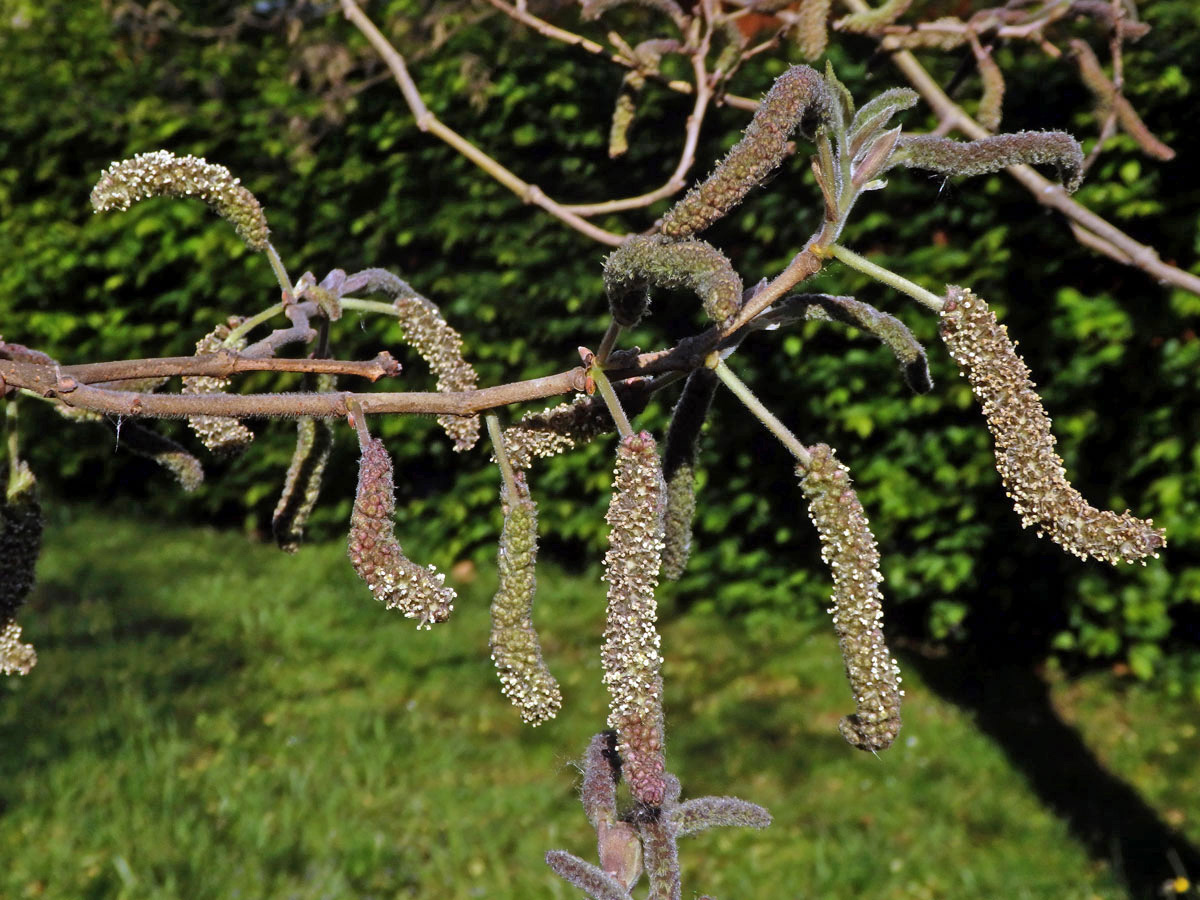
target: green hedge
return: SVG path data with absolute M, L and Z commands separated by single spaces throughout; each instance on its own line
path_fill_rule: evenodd
M 147 201 L 120 215 L 92 216 L 86 200 L 94 179 L 111 160 L 162 147 L 227 164 L 265 203 L 276 246 L 293 272 L 392 268 L 439 303 L 463 333 L 485 384 L 544 374 L 575 364 L 575 346 L 598 343 L 606 317 L 599 270 L 604 250 L 534 210 L 415 126 L 396 89 L 361 38 L 338 13 L 300 4 L 261 27 L 228 28 L 241 4 L 179 4 L 180 19 L 157 24 L 94 6 L 52 2 L 20 9 L 0 39 L 3 167 L 0 171 L 0 318 L 3 335 L 73 361 L 187 353 L 196 339 L 230 314 L 254 312 L 277 298 L 269 267 L 196 201 Z M 835 264 L 814 281 L 816 289 L 855 294 L 903 317 L 930 349 L 936 390 L 923 398 L 907 393 L 884 349 L 818 323 L 748 340 L 733 365 L 805 441 L 828 440 L 851 467 L 881 544 L 893 626 L 915 640 L 972 640 L 977 648 L 1039 657 L 1054 648 L 1078 659 L 1127 660 L 1137 675 L 1200 685 L 1191 651 L 1200 636 L 1200 483 L 1195 476 L 1199 300 L 1079 248 L 1064 225 L 1004 176 L 953 182 L 897 169 L 887 190 L 863 198 L 844 242 L 938 292 L 946 282 L 970 285 L 993 303 L 1020 342 L 1050 409 L 1069 472 L 1091 502 L 1152 516 L 1169 531 L 1169 550 L 1144 570 L 1079 563 L 1020 529 L 991 464 L 990 440 L 967 389 L 940 348 L 932 315 Z M 604 198 L 656 188 L 673 168 L 688 99 L 648 87 L 627 159 L 608 160 L 606 125 L 619 80 L 614 70 L 575 49 L 545 42 L 471 6 L 429 12 L 406 0 L 369 7 L 406 51 L 432 110 L 523 176 L 565 202 Z M 823 605 L 828 584 L 786 453 L 725 394 L 705 438 L 697 554 L 673 596 L 678 604 L 811 616 Z M 1180 159 L 1153 164 L 1123 137 L 1099 159 L 1078 199 L 1184 266 L 1196 259 L 1197 138 L 1188 125 L 1200 63 L 1187 47 L 1200 18 L 1190 2 L 1144 3 L 1153 32 L 1126 52 L 1128 96 Z M 213 462 L 204 492 L 187 497 L 145 462 L 113 449 L 112 431 L 68 425 L 33 402 L 27 451 L 47 488 L 65 498 L 117 497 L 157 513 L 264 529 L 290 453 L 291 426 L 259 424 L 256 445 L 235 464 Z M 449 563 L 464 557 L 489 565 L 497 530 L 497 478 L 484 449 L 459 458 L 430 419 L 395 419 L 379 425 L 397 459 L 402 525 Z M 804 146 L 782 173 L 706 236 L 726 251 L 749 284 L 780 269 L 818 224 L 819 208 Z M 590 564 L 601 557 L 612 442 L 602 441 L 532 474 L 547 546 L 568 563 Z M 1085 138 L 1098 128 L 1068 65 L 1006 48 L 999 55 L 1009 77 L 1005 129 L 1070 127 Z M 406 363 L 405 386 L 430 385 L 386 323 L 347 317 L 334 334 L 339 355 L 367 356 L 386 346 Z M 345 527 L 356 469 L 349 433 L 338 447 L 313 534 L 332 537 Z M 866 41 L 847 39 L 832 58 L 860 102 L 899 81 Z M 630 340 L 644 348 L 662 345 L 701 324 L 692 298 L 663 296 Z M 735 140 L 746 114 L 718 107 L 704 129 L 698 172 Z M 758 96 L 790 60 L 759 57 L 736 76 L 735 91 Z M 644 425 L 662 430 L 672 396 L 646 411 Z M 642 229 L 665 205 L 608 224 Z M 949 81 L 959 59 L 929 59 L 936 76 Z M 915 109 L 903 121 L 917 130 L 934 126 Z

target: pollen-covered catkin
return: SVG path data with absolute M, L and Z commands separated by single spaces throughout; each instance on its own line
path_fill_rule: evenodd
M 407 559 L 394 535 L 394 491 L 392 462 L 381 440 L 370 437 L 361 449 L 357 492 L 352 514 L 348 550 L 354 569 L 367 584 L 373 595 L 389 609 L 400 609 L 406 617 L 418 619 L 418 628 L 446 621 L 452 611 L 456 593 L 443 584 L 444 576 L 431 567 L 422 567 Z
M 265 215 L 257 199 L 225 167 L 191 156 L 178 157 L 166 150 L 159 150 L 114 163 L 104 172 L 92 191 L 91 202 L 97 212 L 114 209 L 125 210 L 138 201 L 157 196 L 182 197 L 194 196 L 203 200 L 219 215 L 232 224 L 245 244 L 253 250 L 260 251 L 267 247 L 269 231 Z
M 43 528 L 43 518 L 33 475 L 23 462 L 18 462 L 17 478 L 10 479 L 7 466 L 0 466 L 0 491 L 4 491 L 0 514 L 0 675 L 27 674 L 37 662 L 37 655 L 33 647 L 20 641 L 21 629 L 15 622 L 15 616 L 33 585 L 37 560 L 40 552 Z M 15 490 L 6 490 L 5 485 L 15 485 Z
M 656 627 L 657 613 L 655 595 L 661 561 L 665 488 L 655 440 L 643 431 L 620 440 L 612 496 L 606 520 L 610 526 L 610 547 L 605 558 L 605 579 L 608 583 L 607 619 L 602 659 L 605 683 L 611 696 L 609 726 L 617 731 L 623 776 L 638 801 L 655 807 L 663 803 L 665 769 L 660 640 Z
M 614 322 L 626 326 L 634 326 L 645 312 L 648 302 L 648 287 L 691 290 L 700 297 L 706 314 L 719 323 L 738 311 L 743 293 L 743 283 L 727 257 L 709 243 L 695 240 L 672 240 L 661 235 L 632 237 L 616 249 L 605 261 L 604 280 Z
M 518 472 L 515 477 L 518 496 L 510 496 L 506 486 L 501 491 L 504 520 L 499 546 L 499 585 L 491 605 L 490 653 L 501 683 L 502 691 L 519 711 L 524 721 L 536 726 L 555 717 L 563 702 L 559 686 L 544 661 L 538 636 L 532 621 L 532 607 L 536 591 L 537 509 L 526 488 L 523 473 Z
M 210 416 L 195 416 L 187 418 L 189 426 L 208 450 L 221 455 L 235 455 L 243 451 L 253 439 L 254 433 L 235 418 Z M 182 394 L 209 394 L 223 392 L 230 384 L 229 379 L 213 376 L 183 376 Z M 226 348 L 225 339 L 231 334 L 228 325 L 220 325 L 196 342 L 196 355 L 215 354 Z M 240 350 L 245 346 L 245 339 L 240 339 L 229 349 Z
M 426 363 L 436 377 L 436 389 L 440 392 L 457 392 L 473 390 L 477 385 L 477 373 L 464 356 L 462 338 L 458 331 L 449 325 L 438 306 L 396 275 L 384 269 L 374 267 L 349 276 L 343 286 L 344 291 L 361 290 L 382 292 L 392 299 L 405 340 Z M 474 446 L 480 434 L 480 419 L 478 415 L 470 416 L 439 415 L 436 420 L 453 442 L 455 451 L 462 452 Z
M 510 463 L 516 469 L 529 469 L 535 458 L 548 458 L 571 449 L 578 444 L 589 442 L 599 435 L 614 431 L 616 426 L 602 397 L 578 394 L 573 401 L 560 404 L 548 409 L 526 413 L 516 424 L 504 430 L 503 439 Z M 645 409 L 650 397 L 647 382 L 641 379 L 633 379 L 613 386 L 627 416 L 635 416 Z
M 688 192 L 663 218 L 661 232 L 672 237 L 686 237 L 706 229 L 737 205 L 777 167 L 787 155 L 789 137 L 809 115 L 823 122 L 831 115 L 833 99 L 825 80 L 810 66 L 793 66 L 779 77 L 763 99 L 742 138 L 704 181 Z
M 883 635 L 878 549 L 862 507 L 851 485 L 847 468 L 838 461 L 829 445 L 819 444 L 809 448 L 812 460 L 807 470 L 797 467 L 801 488 L 808 502 L 810 517 L 820 533 L 822 558 L 830 568 L 833 578 L 831 613 L 857 712 L 840 720 L 839 729 L 846 741 L 863 750 L 883 750 L 892 744 L 901 726 L 898 664 L 889 654 Z
M 1136 518 L 1127 510 L 1122 514 L 1094 509 L 1067 480 L 1062 459 L 1056 454 L 1050 419 L 1037 395 L 1030 371 L 1004 328 L 984 301 L 965 288 L 950 285 L 941 315 L 941 337 L 980 401 L 994 440 L 998 471 L 1024 527 L 1031 525 L 1080 559 L 1090 557 L 1113 563 L 1143 561 L 1166 544 L 1164 531 L 1153 527 L 1153 521 Z
M 665 580 L 677 581 L 682 575 L 690 555 L 696 506 L 695 485 L 695 472 L 699 449 L 699 439 L 717 383 L 716 374 L 711 369 L 700 368 L 690 374 L 673 412 L 664 447 L 663 472 L 667 487 L 662 575 Z

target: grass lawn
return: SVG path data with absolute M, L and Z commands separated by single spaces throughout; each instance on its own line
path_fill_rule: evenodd
M 607 717 L 599 663 L 604 594 L 598 578 L 577 579 L 545 567 L 535 611 L 550 665 L 562 683 L 566 706 L 558 719 L 535 730 L 523 725 L 499 692 L 486 649 L 492 572 L 465 583 L 452 621 L 427 633 L 378 606 L 351 570 L 342 545 L 308 546 L 293 558 L 234 534 L 137 523 L 80 510 L 49 530 L 35 593 L 21 620 L 41 659 L 31 677 L 0 681 L 0 898 L 189 898 L 573 898 L 582 896 L 544 867 L 544 851 L 562 847 L 594 860 L 594 841 L 577 800 L 576 759 Z M 725 900 L 805 898 L 1118 898 L 1126 896 L 1111 864 L 1091 859 L 968 717 L 908 677 L 905 725 L 897 745 L 877 758 L 844 744 L 835 724 L 852 707 L 830 626 L 782 620 L 732 624 L 701 613 L 674 616 L 668 603 L 663 623 L 670 765 L 682 780 L 685 797 L 728 792 L 769 807 L 776 822 L 764 832 L 714 831 L 683 840 L 684 898 L 706 893 Z M 1200 841 L 1200 743 L 1195 706 L 1099 675 L 1055 686 L 1055 701 L 1108 766 L 1139 789 L 1165 820 Z

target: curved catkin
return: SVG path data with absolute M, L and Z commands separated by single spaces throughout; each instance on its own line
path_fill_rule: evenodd
M 188 418 L 188 425 L 209 451 L 225 456 L 232 456 L 244 451 L 254 437 L 254 433 L 235 418 L 210 416 L 193 416 Z M 225 349 L 240 350 L 246 345 L 242 338 L 229 347 L 225 342 L 230 333 L 228 325 L 220 325 L 196 342 L 196 355 L 215 354 Z M 182 394 L 203 394 L 220 393 L 230 386 L 229 379 L 213 376 L 183 376 Z
M 405 340 L 427 364 L 436 377 L 436 389 L 440 392 L 455 392 L 475 390 L 478 378 L 473 366 L 464 359 L 462 336 L 447 323 L 437 305 L 420 294 L 406 282 L 387 270 L 375 268 L 362 271 L 348 277 L 342 288 L 345 293 L 354 290 L 380 291 L 392 299 Z M 455 451 L 462 452 L 474 446 L 480 434 L 480 419 L 478 415 L 470 416 L 439 415 L 436 419 L 453 442 Z
M 394 535 L 394 491 L 392 462 L 381 440 L 370 437 L 362 447 L 359 469 L 358 487 L 352 514 L 348 550 L 354 569 L 367 584 L 373 595 L 389 609 L 400 609 L 406 617 L 417 619 L 419 628 L 446 621 L 452 611 L 456 593 L 443 585 L 444 576 L 431 567 L 422 567 L 407 559 Z
M 663 459 L 663 474 L 667 484 L 662 575 L 665 580 L 678 581 L 685 569 L 690 554 L 696 505 L 695 488 L 695 471 L 699 449 L 699 439 L 717 384 L 716 374 L 711 369 L 701 368 L 690 373 L 673 412 L 664 446 Z
M 1032 526 L 1079 558 L 1091 557 L 1111 563 L 1143 561 L 1166 545 L 1164 531 L 1153 527 L 1153 521 L 1135 518 L 1128 510 L 1119 515 L 1091 507 L 1068 482 L 1062 460 L 1054 450 L 1056 441 L 1051 432 L 1051 420 L 1034 388 L 1029 370 L 1003 326 L 999 324 L 986 302 L 965 288 L 950 285 L 941 315 L 941 337 L 981 402 L 994 442 L 998 470 L 1024 526 Z
M 652 807 L 662 804 L 665 792 L 665 773 L 660 640 L 656 627 L 656 603 L 654 594 L 661 562 L 665 489 L 655 441 L 646 431 L 623 438 L 618 446 L 612 496 L 606 520 L 610 526 L 610 547 L 605 557 L 605 579 L 608 583 L 607 619 L 602 659 L 605 682 L 611 697 L 608 725 L 617 731 L 623 776 L 637 800 Z
M 114 209 L 125 210 L 138 201 L 157 196 L 182 197 L 194 196 L 203 200 L 219 215 L 232 224 L 245 244 L 253 250 L 260 251 L 267 248 L 269 231 L 265 215 L 257 199 L 225 167 L 191 156 L 178 157 L 166 150 L 159 150 L 114 163 L 104 172 L 92 191 L 91 202 L 96 212 Z
M 509 496 L 507 487 L 502 488 L 501 497 L 504 513 L 504 521 L 499 546 L 499 584 L 491 605 L 490 652 L 505 695 L 520 712 L 523 721 L 536 726 L 555 717 L 561 707 L 562 699 L 558 684 L 546 665 L 532 620 L 532 607 L 536 591 L 537 517 L 536 505 L 530 498 L 521 472 L 516 474 L 517 497 Z
M 709 243 L 696 240 L 676 241 L 661 235 L 631 237 L 606 258 L 604 270 L 604 281 L 614 322 L 631 327 L 642 317 L 648 304 L 648 287 L 691 290 L 701 298 L 706 315 L 719 323 L 738 311 L 743 293 L 743 284 L 727 257 Z
M 204 471 L 200 461 L 174 441 L 158 432 L 141 426 L 134 422 L 124 422 L 116 428 L 117 439 L 121 446 L 136 454 L 153 460 L 173 475 L 185 492 L 195 492 L 204 481 Z
M 878 550 L 863 509 L 851 485 L 847 468 L 840 463 L 829 446 L 820 444 L 810 447 L 811 463 L 807 471 L 797 466 L 801 488 L 808 502 L 810 516 L 820 535 L 823 559 L 830 568 L 834 579 L 830 611 L 856 705 L 856 713 L 842 719 L 838 728 L 846 741 L 863 750 L 878 751 L 890 746 L 901 727 L 899 675 L 895 660 L 891 658 L 883 638 Z
M 687 237 L 706 229 L 732 209 L 755 187 L 759 185 L 787 156 L 789 137 L 809 115 L 823 122 L 831 116 L 833 99 L 826 82 L 813 68 L 795 65 L 780 76 L 764 98 L 741 139 L 718 165 L 705 181 L 691 189 L 663 218 L 661 233 L 673 237 Z
M 762 807 L 735 797 L 721 796 L 707 796 L 687 801 L 671 810 L 669 819 L 673 828 L 680 837 L 697 833 L 715 827 L 740 827 L 765 828 L 771 824 L 772 818 L 769 812 Z
M 1025 131 L 1008 134 L 1002 134 L 970 142 L 961 142 L 931 135 L 902 135 L 892 159 L 894 163 L 947 175 L 974 176 L 991 173 L 1012 165 L 1023 164 L 1031 165 L 1052 164 L 1058 168 L 1063 187 L 1069 192 L 1075 191 L 1083 179 L 1083 153 L 1076 139 L 1064 132 L 1046 131 Z
M 3 504 L 0 508 L 0 675 L 28 674 L 38 660 L 33 646 L 20 642 L 21 628 L 15 623 L 15 616 L 33 586 L 37 560 L 40 553 L 43 529 L 43 518 L 33 475 L 23 462 L 18 462 L 17 477 L 10 479 L 7 467 L 0 467 L 0 490 L 4 491 Z
M 841 322 L 865 331 L 878 339 L 892 352 L 900 366 L 901 375 L 910 389 L 919 394 L 929 393 L 933 385 L 924 348 L 902 321 L 864 302 L 847 297 L 818 294 L 796 295 L 794 302 L 806 303 L 805 318 Z
M 296 553 L 303 539 L 304 528 L 318 500 L 323 475 L 332 451 L 333 441 L 333 423 L 328 418 L 301 417 L 297 423 L 297 442 L 289 465 L 281 495 L 273 514 L 272 529 L 277 545 L 287 553 Z M 333 391 L 336 385 L 336 377 L 323 374 L 316 379 L 316 387 L 319 392 Z
M 581 801 L 589 823 L 594 827 L 599 827 L 601 823 L 613 824 L 617 821 L 616 788 L 619 778 L 619 759 L 616 748 L 616 733 L 612 730 L 595 734 L 589 743 L 583 762 L 583 782 L 581 790 Z

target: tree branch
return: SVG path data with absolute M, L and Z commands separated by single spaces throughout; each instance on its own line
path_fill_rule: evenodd
M 1112 248 L 1100 251 L 1119 261 L 1123 253 L 1129 264 L 1143 270 L 1161 284 L 1169 284 L 1200 296 L 1200 278 L 1163 261 L 1153 247 L 1142 244 L 1071 198 L 1062 187 L 1044 178 L 1028 165 L 1008 166 L 1008 173 L 1026 188 L 1040 204 L 1059 211 L 1080 229 L 1091 232 L 1095 239 L 1083 243 L 1093 249 L 1100 249 L 1105 242 Z M 987 138 L 991 134 L 951 100 L 910 51 L 902 50 L 890 54 L 893 61 L 910 83 L 922 96 L 942 121 L 973 139 Z M 864 0 L 842 0 L 845 6 L 857 13 L 869 9 Z M 1073 229 L 1078 238 L 1080 231 Z

